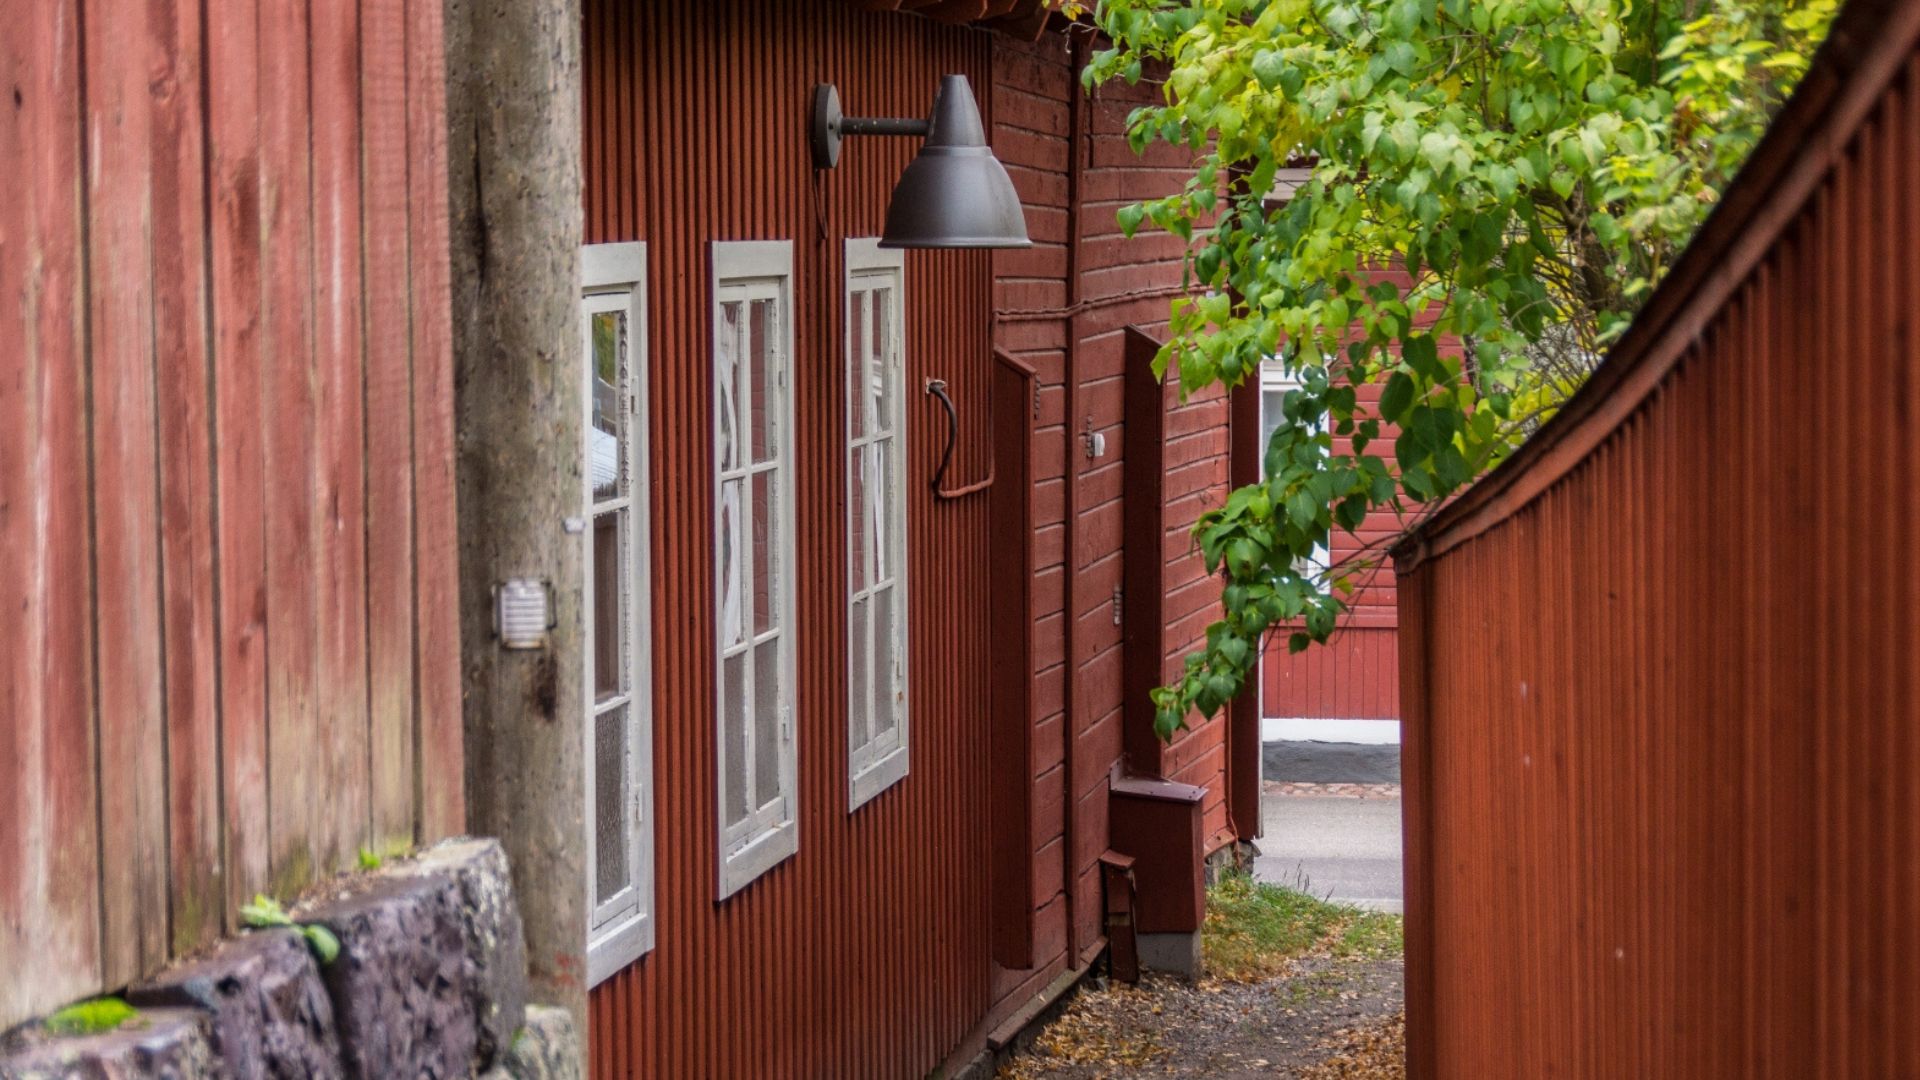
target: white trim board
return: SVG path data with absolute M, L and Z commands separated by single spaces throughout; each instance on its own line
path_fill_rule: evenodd
M 1399 720 L 1314 718 L 1287 718 L 1269 717 L 1262 720 L 1261 735 L 1263 742 L 1291 741 L 1315 741 L 1391 745 L 1400 743 L 1400 724 Z

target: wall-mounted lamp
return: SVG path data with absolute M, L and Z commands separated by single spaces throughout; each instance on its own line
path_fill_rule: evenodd
M 992 154 L 968 80 L 962 75 L 943 75 L 929 119 L 843 117 L 836 87 L 823 83 L 815 87 L 809 134 L 814 166 L 819 170 L 836 167 L 843 137 L 858 135 L 925 136 L 923 146 L 897 183 L 890 202 L 880 248 L 1024 248 L 1030 245 L 1020 200 L 1005 169 Z

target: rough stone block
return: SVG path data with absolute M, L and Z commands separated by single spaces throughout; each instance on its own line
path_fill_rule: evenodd
M 0 1078 L 7 1080 L 190 1080 L 226 1076 L 212 1046 L 209 1015 L 195 1009 L 143 1009 L 138 1016 L 116 1030 L 91 1035 L 61 1038 L 36 1032 L 16 1033 L 0 1051 Z
M 409 1080 L 440 1080 L 471 1075 L 477 1041 L 471 970 L 461 925 L 458 886 L 444 875 L 421 874 L 375 878 L 355 893 L 299 912 L 296 919 L 326 926 L 341 941 L 341 955 L 321 970 L 335 1013 L 346 1076 L 368 1080 L 405 1076 Z
M 498 1066 L 482 1076 L 480 1080 L 581 1080 L 584 1074 L 582 1048 L 570 1015 L 563 1009 L 543 1006 L 528 1006 L 525 1011 L 525 1025 L 511 1038 Z
M 471 966 L 470 1005 L 477 1022 L 477 1071 L 492 1065 L 525 1020 L 527 959 L 522 921 L 513 894 L 508 859 L 496 839 L 457 838 L 440 843 L 414 858 L 394 865 L 390 872 L 397 876 L 435 875 L 450 878 L 456 885 L 466 956 Z
M 306 940 L 294 930 L 254 931 L 225 944 L 207 958 L 163 972 L 152 983 L 132 989 L 126 996 L 135 1007 L 194 1007 L 211 1014 L 210 1033 L 215 1053 L 234 1080 L 274 1077 L 309 1077 L 321 1080 L 341 1076 L 340 1049 L 331 1001 Z

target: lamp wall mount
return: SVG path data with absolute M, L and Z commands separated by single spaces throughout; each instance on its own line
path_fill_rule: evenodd
M 846 117 L 843 113 L 836 85 L 823 83 L 815 85 L 809 127 L 809 144 L 815 169 L 831 169 L 837 166 L 842 141 L 845 136 L 867 135 L 925 137 L 930 131 L 930 120 L 923 118 L 880 118 Z

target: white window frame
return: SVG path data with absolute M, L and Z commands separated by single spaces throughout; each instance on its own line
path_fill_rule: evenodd
M 1266 405 L 1267 394 L 1271 392 L 1284 392 L 1300 388 L 1301 384 L 1297 376 L 1287 371 L 1278 360 L 1268 360 L 1262 363 L 1260 384 L 1261 428 L 1260 458 L 1262 481 L 1266 479 L 1264 462 L 1273 425 L 1269 423 Z M 1330 552 L 1327 544 L 1316 544 L 1307 568 L 1299 568 L 1325 573 L 1330 567 Z
M 905 352 L 904 251 L 881 249 L 878 237 L 846 240 L 843 300 L 843 351 L 847 412 L 842 430 L 848 489 L 844 517 L 849 588 L 847 598 L 849 812 L 855 810 L 909 774 L 908 634 L 905 455 Z M 872 328 L 871 305 L 864 324 L 856 327 L 853 304 L 855 292 L 866 292 L 870 304 L 875 286 L 887 287 L 892 298 L 888 348 L 893 359 L 890 400 L 885 401 L 890 484 L 879 521 L 883 523 L 893 605 L 893 688 L 897 723 L 890 737 L 856 746 L 852 725 L 858 720 L 869 723 L 880 680 L 872 673 L 872 605 L 868 607 L 866 642 L 853 641 L 853 604 L 874 594 L 872 569 L 863 576 L 867 587 L 854 591 L 854 561 L 868 550 L 855 533 L 852 493 L 854 452 L 877 441 L 871 429 L 855 440 L 852 413 L 861 401 L 856 368 L 856 346 Z M 853 685 L 855 649 L 864 649 L 867 687 Z M 876 693 L 862 709 L 854 698 L 863 692 Z M 870 483 L 864 488 L 870 501 L 875 491 Z
M 582 539 L 585 686 L 587 693 L 585 740 L 588 964 L 589 987 L 632 964 L 653 948 L 656 938 L 654 911 L 650 545 L 647 358 L 646 247 L 641 242 L 589 245 L 582 249 L 581 335 L 583 440 L 582 501 L 586 523 Z M 628 381 L 624 438 L 628 477 L 626 489 L 595 502 L 591 463 L 595 379 L 591 315 L 608 311 L 626 312 Z M 627 599 L 627 691 L 600 703 L 594 700 L 595 627 L 593 575 L 595 516 L 606 513 L 625 514 L 630 581 Z M 627 710 L 628 781 L 632 795 L 626 886 L 604 903 L 597 901 L 597 719 L 602 713 L 625 706 Z
M 719 841 L 717 899 L 724 900 L 798 851 L 795 559 L 796 538 L 793 382 L 794 370 L 793 246 L 790 241 L 714 242 L 710 245 L 712 346 L 714 379 L 713 448 L 715 649 L 714 664 L 716 824 Z M 744 822 L 729 828 L 726 808 L 727 744 L 725 695 L 724 594 L 725 569 L 720 562 L 723 487 L 728 478 L 742 478 L 750 494 L 752 475 L 764 467 L 751 462 L 750 405 L 742 394 L 735 402 L 742 419 L 735 425 L 744 450 L 734 469 L 722 471 L 722 397 L 717 386 L 724 303 L 773 300 L 776 342 L 780 346 L 779 369 L 766 383 L 780 392 L 777 444 L 768 465 L 774 469 L 778 555 L 777 640 L 776 656 L 780 669 L 780 751 L 777 762 L 780 797 L 749 812 Z M 744 738 L 747 792 L 756 792 L 754 729 L 750 714 Z M 753 649 L 766 637 L 748 630 L 744 646 L 751 671 Z M 736 557 L 751 565 L 745 544 L 736 544 Z M 742 383 L 749 383 L 748 357 L 741 357 Z M 750 536 L 751 521 L 745 520 L 739 535 Z M 740 601 L 752 607 L 750 586 Z M 750 496 L 738 510 L 745 512 L 752 502 Z

